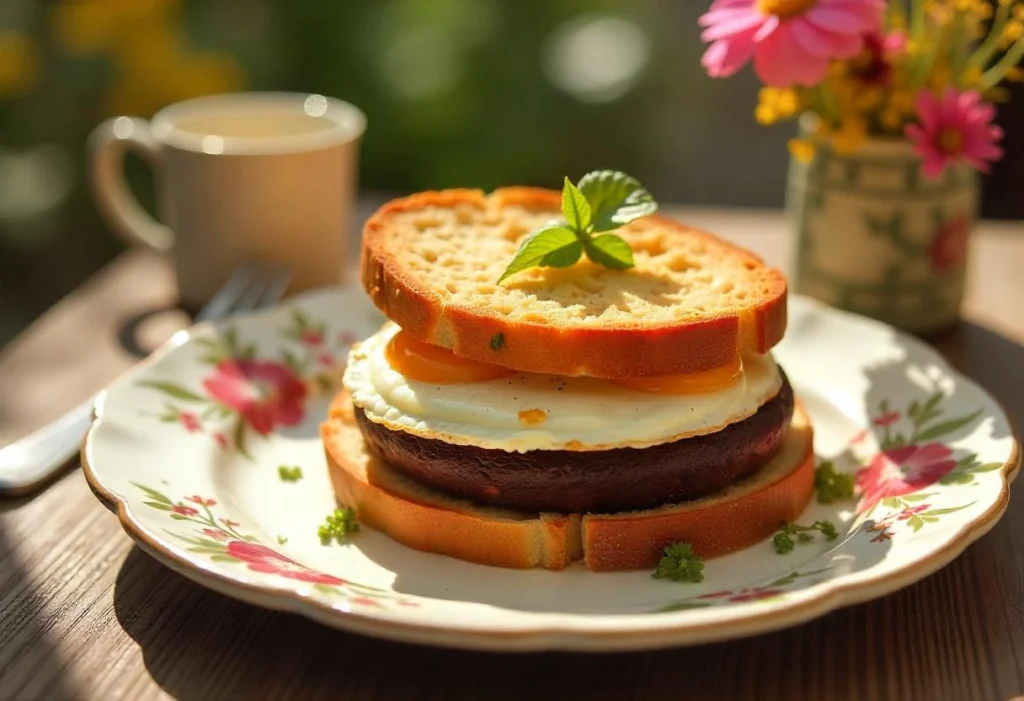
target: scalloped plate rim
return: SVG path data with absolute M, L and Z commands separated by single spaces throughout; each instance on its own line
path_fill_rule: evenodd
M 816 313 L 840 316 L 851 322 L 894 332 L 897 342 L 917 348 L 936 360 L 958 382 L 976 389 L 998 407 L 1006 420 L 1011 441 L 1010 454 L 998 472 L 1003 482 L 998 497 L 991 507 L 949 535 L 942 547 L 923 559 L 910 561 L 891 572 L 865 576 L 862 570 L 807 586 L 805 600 L 778 602 L 766 609 L 754 603 L 738 603 L 729 608 L 752 613 L 725 621 L 686 622 L 686 611 L 637 614 L 615 614 L 616 626 L 595 625 L 593 619 L 602 617 L 592 614 L 559 614 L 564 618 L 574 619 L 575 625 L 537 625 L 518 630 L 496 630 L 489 626 L 455 624 L 439 625 L 407 618 L 384 611 L 344 610 L 287 587 L 252 583 L 219 571 L 209 563 L 199 564 L 163 546 L 132 513 L 126 498 L 107 488 L 89 458 L 96 429 L 103 422 L 105 400 L 112 388 L 159 361 L 176 348 L 193 340 L 204 329 L 217 326 L 217 322 L 204 322 L 181 331 L 145 359 L 125 371 L 96 396 L 93 419 L 82 443 L 81 460 L 86 480 L 96 497 L 115 514 L 126 533 L 148 554 L 185 577 L 218 593 L 264 608 L 298 614 L 340 630 L 405 642 L 463 649 L 516 652 L 552 650 L 579 651 L 619 651 L 678 647 L 721 641 L 779 630 L 807 622 L 837 609 L 875 599 L 920 581 L 955 560 L 969 545 L 988 532 L 1007 510 L 1011 482 L 1015 479 L 1021 464 L 1020 440 L 1001 403 L 985 389 L 953 367 L 936 350 L 916 338 L 877 321 L 830 307 L 807 297 L 790 294 L 790 300 L 809 307 Z M 344 288 L 328 288 L 294 296 L 282 305 L 287 308 L 322 294 L 339 294 Z M 273 316 L 281 307 L 235 316 L 232 321 Z M 519 616 L 548 615 L 515 610 Z

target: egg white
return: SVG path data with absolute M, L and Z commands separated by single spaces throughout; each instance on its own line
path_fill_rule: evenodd
M 780 391 L 781 377 L 772 355 L 743 355 L 741 379 L 727 389 L 706 394 L 684 395 L 658 394 L 627 389 L 604 380 L 521 373 L 483 382 L 439 384 L 410 380 L 390 366 L 385 351 L 387 344 L 400 328 L 390 322 L 382 330 L 351 350 L 343 382 L 355 405 L 364 411 L 368 419 L 388 428 L 457 445 L 469 445 L 512 452 L 561 449 L 598 450 L 625 447 L 640 448 L 713 432 L 751 415 Z M 518 414 L 539 409 L 547 413 L 545 421 L 527 426 Z

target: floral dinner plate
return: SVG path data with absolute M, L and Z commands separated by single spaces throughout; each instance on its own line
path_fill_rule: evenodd
M 993 525 L 1005 509 L 1020 456 L 1008 420 L 995 401 L 926 346 L 886 326 L 792 297 L 787 335 L 775 352 L 814 420 L 817 459 L 855 477 L 858 498 L 824 504 L 812 501 L 800 523 L 829 519 L 838 529 L 837 539 L 795 537 L 792 551 L 779 555 L 769 539 L 739 553 L 708 561 L 701 584 L 652 579 L 649 572 L 594 573 L 577 564 L 561 572 L 504 570 L 411 550 L 366 527 L 342 544 L 321 544 L 316 530 L 335 506 L 317 428 L 339 380 L 349 345 L 379 329 L 382 320 L 359 289 L 309 293 L 273 310 L 187 331 L 101 393 L 83 451 L 84 470 L 91 485 L 141 547 L 173 569 L 214 590 L 264 607 L 297 612 L 330 625 L 366 634 L 421 643 L 496 650 L 619 650 L 690 644 L 747 635 L 797 624 L 842 606 L 877 597 L 910 584 L 948 563 Z

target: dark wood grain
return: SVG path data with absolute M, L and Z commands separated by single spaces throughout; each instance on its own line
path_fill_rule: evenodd
M 89 490 L 80 472 L 72 471 L 39 496 L 0 503 L 0 699 L 239 699 L 262 698 L 313 699 L 635 699 L 725 698 L 885 701 L 892 699 L 1007 700 L 1024 694 L 1024 511 L 1015 498 L 1000 523 L 949 566 L 917 584 L 883 599 L 850 607 L 793 629 L 727 643 L 632 654 L 484 654 L 398 644 L 342 633 L 293 615 L 266 611 L 217 595 L 168 570 L 135 547 Z M 140 308 L 170 299 L 165 262 L 135 253 L 133 259 L 120 261 L 0 356 L 0 396 L 6 396 L 0 436 L 24 431 L 81 398 L 80 388 L 107 381 L 133 360 L 117 349 L 114 332 L 122 319 Z M 935 344 L 960 368 L 992 391 L 1007 409 L 1019 434 L 1024 416 L 1024 321 L 1004 299 L 1023 291 L 1014 274 L 973 284 L 967 314 L 986 323 L 965 323 Z M 765 230 L 763 213 L 752 230 L 753 215 L 697 213 L 777 262 L 785 257 L 781 225 Z M 1013 241 L 997 230 L 979 245 L 975 262 L 999 258 L 987 270 L 1024 270 L 1024 240 Z M 90 343 L 108 358 L 102 366 L 50 367 L 33 359 L 38 349 L 53 343 L 76 344 L 76 353 L 88 354 Z M 9 400 L 14 392 L 42 392 L 53 401 L 26 414 Z M 89 310 L 90 341 L 71 316 Z M 94 305 L 118 297 L 117 313 L 99 314 Z M 53 386 L 77 378 L 74 391 Z

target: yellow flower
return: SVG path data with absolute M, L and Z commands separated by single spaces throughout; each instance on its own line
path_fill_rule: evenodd
M 136 0 L 128 3 L 123 0 L 61 0 L 52 10 L 50 19 L 57 44 L 67 53 L 80 56 L 92 55 L 112 50 L 120 41 L 131 40 L 135 33 L 156 22 L 166 22 L 176 20 L 181 0 Z
M 965 69 L 962 80 L 963 84 L 967 87 L 976 86 L 980 80 L 982 75 L 982 71 L 980 67 L 976 66 L 970 66 Z
M 869 111 L 876 107 L 881 103 L 883 95 L 880 87 L 871 85 L 867 85 L 857 92 L 854 98 L 854 106 L 856 110 L 862 112 Z
M 895 109 L 890 105 L 883 109 L 880 115 L 880 122 L 885 129 L 891 132 L 896 132 L 902 124 L 903 120 L 903 111 Z
M 758 123 L 766 126 L 774 124 L 778 121 L 778 116 L 774 109 L 764 104 L 759 104 L 755 109 L 755 118 Z
M 38 52 L 36 46 L 28 36 L 19 32 L 9 31 L 0 31 L 0 98 L 15 97 L 29 92 L 35 85 L 39 70 Z
M 808 163 L 813 160 L 815 153 L 815 148 L 812 142 L 806 139 L 799 139 L 795 138 L 788 141 L 788 149 L 793 158 L 802 163 Z
M 791 117 L 800 109 L 800 99 L 796 92 L 789 88 L 762 87 L 758 92 L 759 103 L 755 109 L 755 120 L 764 125 L 770 125 L 782 119 Z
M 793 89 L 783 89 L 778 91 L 776 98 L 776 105 L 781 117 L 789 117 L 795 114 L 799 108 L 800 101 L 796 93 Z
M 857 150 L 862 144 L 866 138 L 866 125 L 860 118 L 850 115 L 840 123 L 840 127 L 832 137 L 832 143 L 837 153 L 844 154 L 848 154 Z
M 114 65 L 114 80 L 108 88 L 105 100 L 108 113 L 127 113 L 147 116 L 169 103 L 205 94 L 234 91 L 240 88 L 244 81 L 243 70 L 232 57 L 213 53 L 196 53 L 188 50 L 182 26 L 181 0 L 60 0 L 54 7 L 51 18 L 55 42 L 70 55 L 105 55 Z
M 1001 42 L 1004 47 L 1009 45 L 1021 38 L 1024 34 L 1024 20 L 1015 18 L 1006 23 L 1003 29 L 1001 37 Z

